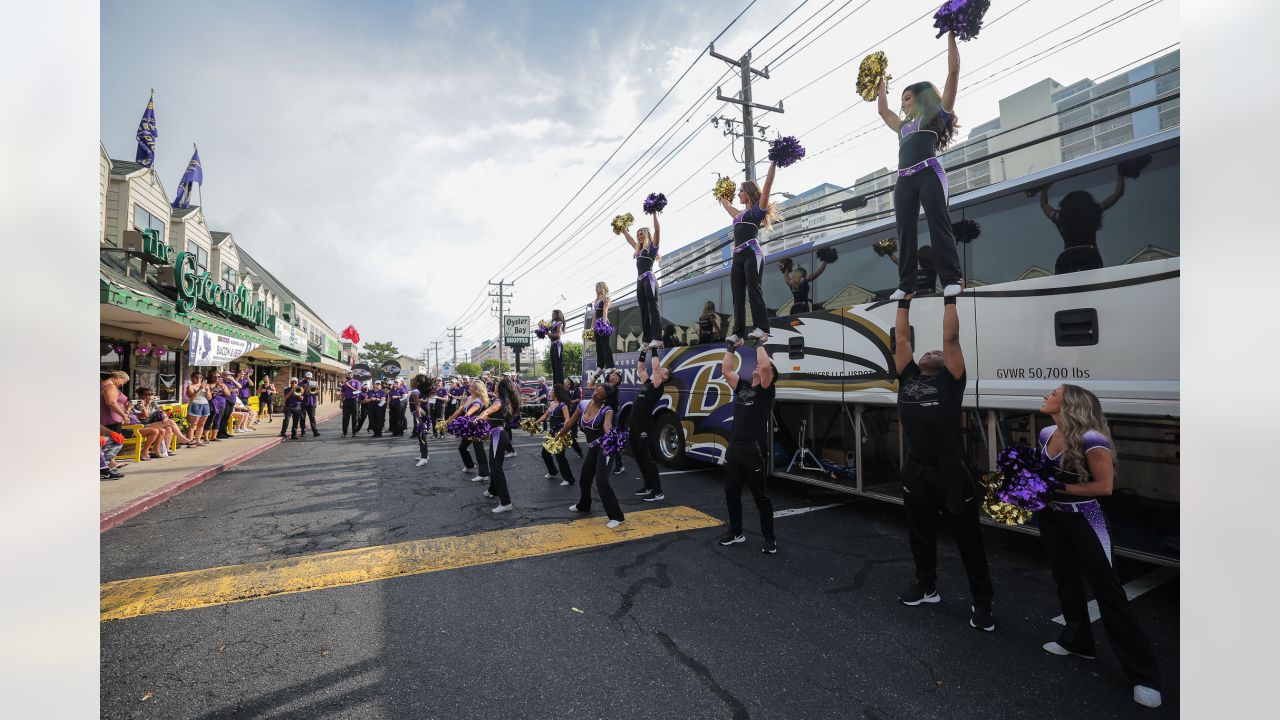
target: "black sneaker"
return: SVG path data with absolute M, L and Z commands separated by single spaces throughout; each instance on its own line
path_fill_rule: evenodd
M 721 546 L 728 546 L 733 544 L 742 543 L 746 540 L 745 535 L 741 533 L 735 535 L 734 533 L 730 531 L 721 537 L 718 541 Z
M 915 606 L 926 603 L 936 603 L 940 602 L 940 597 L 935 588 L 924 588 L 917 582 L 913 582 L 912 585 L 899 596 L 899 600 L 902 604 L 910 606 Z
M 766 539 L 760 551 L 765 554 L 776 554 L 777 551 L 776 539 Z
M 970 625 L 976 629 L 988 632 L 994 631 L 995 627 L 995 623 L 991 613 L 991 608 L 990 603 L 971 605 L 971 612 Z
M 652 491 L 642 498 L 643 501 L 648 502 L 653 502 L 660 501 L 665 499 L 665 495 L 660 491 Z
M 632 492 L 634 496 L 644 496 L 650 494 L 651 490 L 646 487 L 642 487 Z

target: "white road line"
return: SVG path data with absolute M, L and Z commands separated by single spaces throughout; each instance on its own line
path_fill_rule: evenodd
M 1152 590 L 1170 580 L 1178 576 L 1178 572 L 1175 568 L 1161 567 L 1148 574 L 1137 578 L 1123 585 L 1128 599 L 1132 600 Z M 1095 622 L 1100 619 L 1100 615 L 1097 602 L 1095 600 L 1088 603 L 1090 622 Z M 1056 624 L 1065 625 L 1065 618 L 1061 615 L 1052 619 Z
M 790 508 L 773 512 L 773 517 L 776 518 L 801 514 L 840 506 L 846 504 L 846 502 L 842 502 L 824 505 L 807 507 Z
M 673 475 L 693 473 L 704 472 L 708 472 L 711 468 L 707 468 L 703 469 L 695 469 L 687 470 L 671 471 L 659 472 L 659 476 L 664 476 Z

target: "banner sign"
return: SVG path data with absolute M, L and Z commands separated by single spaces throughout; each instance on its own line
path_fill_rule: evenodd
M 373 375 L 372 368 L 366 363 L 358 363 L 352 367 L 352 373 L 355 378 L 363 383 L 371 380 Z
M 191 328 L 188 337 L 188 366 L 221 366 L 236 359 L 258 347 L 255 343 L 214 333 L 196 328 Z
M 382 379 L 394 379 L 399 376 L 402 369 L 400 364 L 395 360 L 388 360 L 381 365 L 380 369 Z
M 530 316 L 503 316 L 503 344 L 509 347 L 526 347 L 530 345 Z

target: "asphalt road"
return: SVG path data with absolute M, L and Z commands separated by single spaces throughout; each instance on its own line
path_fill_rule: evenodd
M 576 551 L 107 622 L 101 624 L 101 704 L 104 718 L 807 718 L 1175 717 L 1178 711 L 1179 593 L 1176 577 L 1133 601 L 1166 675 L 1165 705 L 1155 712 L 1136 706 L 1097 622 L 1098 661 L 1048 656 L 1039 646 L 1057 636 L 1057 600 L 1038 538 L 984 527 L 996 590 L 996 632 L 982 633 L 969 628 L 967 584 L 953 543 L 940 536 L 940 605 L 908 608 L 895 601 L 913 571 L 900 507 L 868 500 L 777 518 L 778 555 L 762 555 L 754 504 L 744 492 L 749 543 L 723 548 L 714 543 L 723 526 Z M 481 484 L 468 482 L 452 442 L 434 443 L 432 464 L 415 469 L 416 442 L 409 438 L 341 439 L 335 420 L 321 425 L 322 437 L 284 444 L 101 535 L 101 575 L 107 581 L 571 520 L 577 490 L 545 479 L 534 438 L 518 433 L 519 456 L 506 460 L 516 511 L 493 516 Z M 665 476 L 666 503 L 642 503 L 630 494 L 639 483 L 630 472 L 614 481 L 626 512 L 680 504 L 725 518 L 721 474 L 713 469 Z M 772 488 L 776 510 L 821 506 L 850 497 L 778 481 Z M 1147 576 L 1152 566 L 1119 560 L 1122 581 Z

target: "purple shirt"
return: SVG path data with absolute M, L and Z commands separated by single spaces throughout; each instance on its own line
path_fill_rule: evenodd
M 310 381 L 304 381 L 298 384 L 304 388 L 303 407 L 308 408 L 316 407 L 318 398 L 318 393 L 312 394 L 311 390 L 314 388 L 318 391 L 319 387 Z
M 352 379 L 343 383 L 341 387 L 343 400 L 347 400 L 355 398 L 359 393 L 361 389 L 361 385 L 360 381 L 356 379 Z
M 399 403 L 403 403 L 406 395 L 409 393 L 406 387 L 401 386 L 397 386 L 391 390 L 389 394 L 393 402 Z

